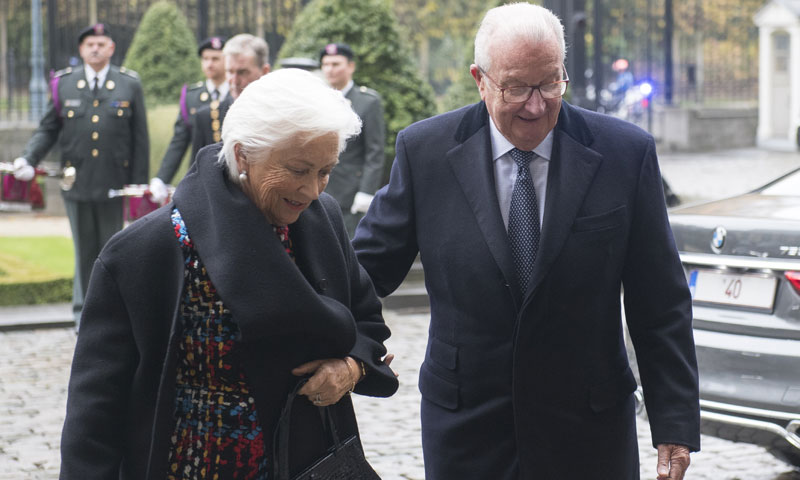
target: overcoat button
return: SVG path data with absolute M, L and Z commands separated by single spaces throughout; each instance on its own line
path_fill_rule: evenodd
M 323 291 L 324 291 L 327 289 L 328 283 L 326 279 L 320 279 L 318 283 L 318 288 Z

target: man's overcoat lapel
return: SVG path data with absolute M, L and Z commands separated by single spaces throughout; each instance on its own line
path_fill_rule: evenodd
M 476 219 L 488 248 L 508 284 L 515 285 L 515 291 L 519 291 L 518 282 L 505 226 L 503 222 L 497 198 L 492 157 L 492 150 L 489 130 L 488 115 L 484 104 L 480 103 L 473 111 L 466 115 L 456 134 L 456 139 L 463 141 L 448 152 L 446 157 Z
M 583 120 L 574 113 L 568 104 L 563 103 L 554 134 L 554 143 L 549 165 L 542 235 L 536 261 L 525 299 L 526 303 L 532 298 L 532 294 L 541 283 L 555 260 L 559 255 L 594 177 L 595 173 L 602 162 L 602 155 L 589 147 L 594 139 Z

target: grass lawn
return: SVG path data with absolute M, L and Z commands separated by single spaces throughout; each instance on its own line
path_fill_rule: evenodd
M 150 179 L 157 174 L 163 158 L 173 134 L 174 124 L 178 114 L 178 104 L 169 105 L 148 106 L 147 114 L 148 120 L 148 129 L 150 141 Z M 180 167 L 171 183 L 175 185 L 183 178 L 188 168 L 188 158 L 191 154 L 191 144 L 185 154 Z
M 0 305 L 16 305 L 67 302 L 71 300 L 74 265 L 74 252 L 71 238 L 54 236 L 48 237 L 0 237 Z M 173 134 L 173 128 L 178 112 L 178 105 L 147 106 L 148 128 L 150 143 L 150 178 L 156 175 Z M 185 174 L 191 149 L 189 148 L 171 184 L 176 185 Z
M 0 237 L 0 305 L 15 305 L 66 302 L 71 299 L 72 283 L 74 272 L 74 256 L 72 239 L 60 236 L 49 237 Z

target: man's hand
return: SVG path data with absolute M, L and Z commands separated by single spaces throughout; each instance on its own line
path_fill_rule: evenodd
M 168 196 L 168 191 L 163 181 L 159 177 L 155 177 L 151 179 L 149 186 L 149 190 L 152 201 L 160 205 L 164 203 Z
M 687 446 L 673 444 L 659 444 L 657 447 L 658 456 L 657 467 L 658 480 L 683 480 L 686 471 L 690 463 L 690 452 Z
M 26 159 L 22 157 L 17 157 L 19 158 L 15 159 L 13 164 L 14 172 L 13 174 L 16 179 L 22 181 L 29 181 L 33 179 L 35 175 L 35 171 L 33 167 L 29 165 Z
M 350 210 L 352 214 L 362 213 L 366 213 L 371 203 L 374 196 L 363 192 L 357 192 L 355 196 Z

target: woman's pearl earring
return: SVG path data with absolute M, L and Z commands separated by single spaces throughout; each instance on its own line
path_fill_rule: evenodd
M 248 178 L 247 173 L 246 171 L 241 171 L 238 176 L 241 183 L 247 181 Z

